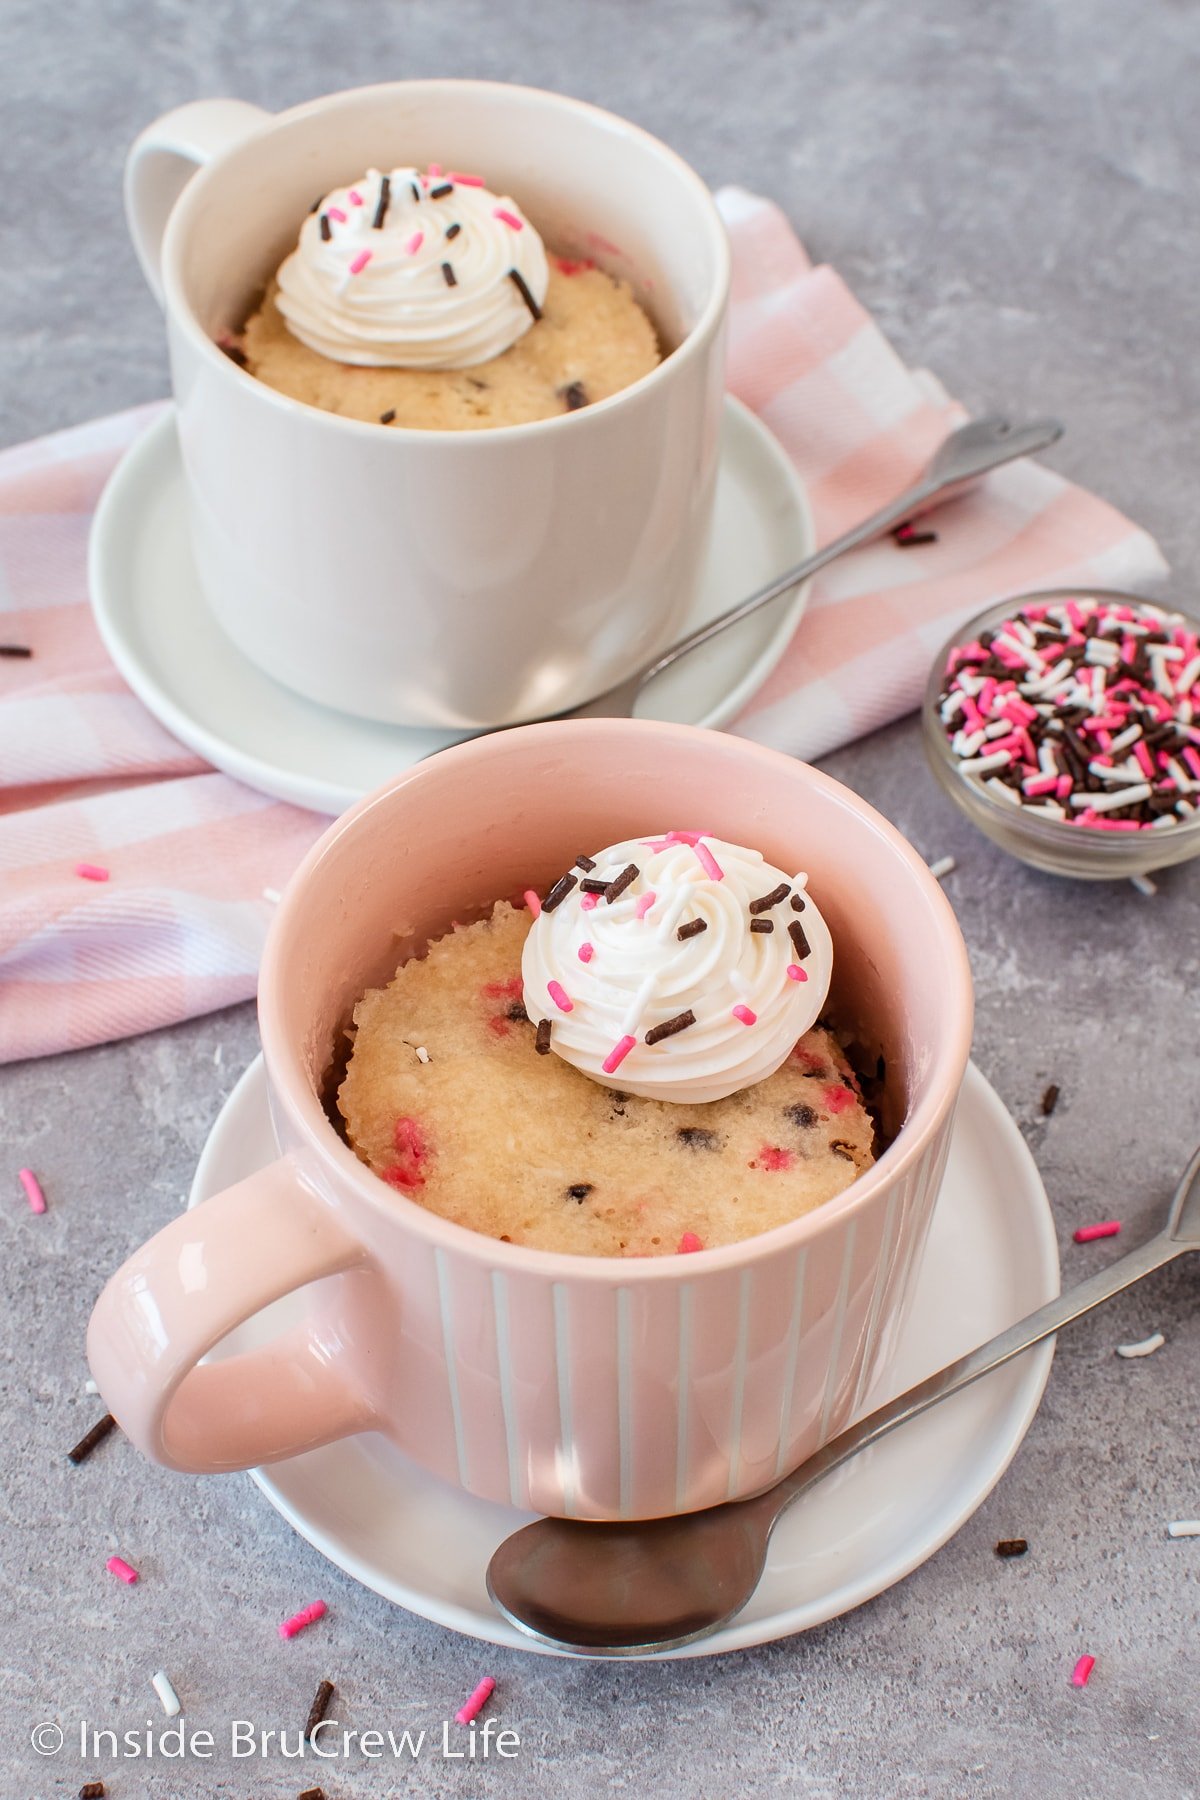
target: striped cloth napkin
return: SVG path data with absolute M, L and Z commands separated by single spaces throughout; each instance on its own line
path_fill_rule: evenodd
M 31 646 L 31 659 L 0 657 L 0 1061 L 81 1047 L 164 1025 L 252 996 L 273 899 L 326 821 L 212 771 L 157 724 L 123 684 L 101 646 L 86 601 L 86 547 L 91 515 L 107 475 L 160 408 L 150 406 L 0 453 L 0 643 Z M 850 554 L 818 578 L 808 611 L 785 655 L 732 730 L 809 760 L 916 707 L 933 653 L 949 631 L 984 604 L 1030 587 L 1076 583 L 1135 587 L 1166 573 L 1155 542 L 1104 502 L 1030 462 L 1004 469 L 936 515 L 937 542 L 901 550 L 889 539 Z M 826 541 L 901 492 L 962 413 L 927 373 L 908 370 L 833 270 L 812 265 L 781 212 L 762 198 L 731 188 L 718 197 L 734 246 L 728 385 L 769 425 L 793 459 L 810 495 L 820 540 Z M 92 881 L 77 871 L 90 864 L 110 877 Z

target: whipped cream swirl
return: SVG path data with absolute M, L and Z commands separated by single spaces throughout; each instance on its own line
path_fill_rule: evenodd
M 634 1095 L 683 1103 L 714 1102 L 773 1074 L 822 1012 L 832 973 L 832 945 L 828 928 L 808 894 L 806 874 L 791 876 L 765 862 L 761 854 L 698 832 L 670 832 L 615 845 L 577 863 L 546 895 L 525 941 L 522 966 L 525 1008 L 549 1048 L 590 1078 Z
M 545 249 L 539 236 L 512 199 L 491 193 L 476 176 L 443 173 L 433 164 L 426 172 L 404 166 L 384 173 L 372 168 L 360 181 L 328 193 L 301 227 L 298 245 L 278 269 L 278 305 L 292 334 L 313 350 L 335 361 L 363 366 L 455 369 L 469 367 L 502 354 L 534 323 L 544 302 L 549 278 Z

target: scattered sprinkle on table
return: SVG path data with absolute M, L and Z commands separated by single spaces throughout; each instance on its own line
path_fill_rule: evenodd
M 90 1377 L 84 1382 L 84 1392 L 90 1395 L 97 1395 L 99 1392 L 98 1384 Z
M 180 1701 L 171 1681 L 164 1670 L 160 1670 L 152 1678 L 152 1684 L 167 1716 L 172 1718 L 178 1716 L 182 1710 Z
M 0 657 L 20 659 L 27 659 L 32 657 L 33 653 L 31 647 L 17 644 L 0 644 Z
M 105 1413 L 67 1454 L 69 1461 L 76 1466 L 86 1460 L 97 1446 L 117 1425 L 112 1413 Z
M 324 1718 L 335 1690 L 333 1681 L 322 1679 L 309 1710 L 304 1730 L 305 1741 L 310 1740 L 313 1733 Z
M 1079 1658 L 1074 1668 L 1072 1676 L 1072 1684 L 1079 1688 L 1086 1687 L 1094 1668 L 1096 1659 L 1088 1654 Z
M 75 874 L 80 878 L 99 883 L 107 882 L 110 878 L 110 872 L 106 867 L 86 862 L 79 862 L 75 868 Z
M 430 1060 L 430 1055 L 426 1047 L 422 1045 L 415 1046 L 415 1053 L 419 1062 L 423 1064 L 429 1064 Z
M 101 1780 L 86 1782 L 79 1791 L 78 1800 L 104 1800 L 106 1792 L 105 1785 Z
M 30 1210 L 35 1214 L 44 1214 L 47 1209 L 44 1193 L 35 1174 L 29 1168 L 21 1168 L 18 1172 L 18 1179 L 27 1199 Z
M 1105 1221 L 1094 1224 L 1077 1228 L 1073 1235 L 1075 1242 L 1081 1244 L 1115 1236 L 1120 1233 L 1121 1227 L 1119 1221 Z
M 935 531 L 927 529 L 918 530 L 914 521 L 910 520 L 902 523 L 893 528 L 891 536 L 898 547 L 904 548 L 937 542 L 939 537 Z
M 937 860 L 929 866 L 929 872 L 934 879 L 940 881 L 956 869 L 956 859 L 952 856 L 947 855 Z
M 1014 1538 L 999 1540 L 995 1546 L 995 1554 L 1002 1559 L 1017 1558 L 1025 1555 L 1028 1550 L 1028 1542 L 1023 1538 Z
M 1138 873 L 1130 877 L 1130 884 L 1142 895 L 1147 898 L 1156 897 L 1158 890 L 1157 885 L 1146 873 Z
M 1029 604 L 949 652 L 938 703 L 940 721 L 963 779 L 983 781 L 998 797 L 1070 827 L 1121 834 L 1175 828 L 1196 814 L 1200 795 L 1200 636 L 1185 618 L 1152 605 L 1084 595 Z
M 1050 1083 L 1043 1093 L 1041 1101 L 1041 1109 L 1044 1116 L 1050 1116 L 1054 1111 L 1060 1095 L 1060 1088 L 1056 1083 Z
M 455 1714 L 456 1721 L 461 1724 L 467 1724 L 474 1720 L 494 1691 L 496 1683 L 493 1677 L 484 1676 L 467 1700 Z
M 114 1555 L 107 1558 L 106 1569 L 122 1581 L 130 1585 L 136 1584 L 139 1579 L 139 1573 L 129 1563 L 119 1556 Z
M 1200 1519 L 1192 1520 L 1177 1520 L 1169 1522 L 1167 1527 L 1168 1535 L 1173 1539 L 1200 1537 Z
M 269 886 L 262 889 L 262 898 L 272 904 L 278 904 L 282 898 L 281 891 Z
M 325 1800 L 324 1789 L 317 1787 L 304 1790 L 298 1797 L 298 1800 Z
M 1117 1346 L 1115 1353 L 1120 1357 L 1128 1359 L 1145 1357 L 1154 1353 L 1164 1345 L 1166 1337 L 1160 1332 L 1156 1332 L 1142 1341 Z
M 279 1637 L 286 1639 L 290 1639 L 311 1624 L 323 1617 L 327 1610 L 325 1602 L 321 1600 L 316 1600 L 289 1619 L 280 1623 L 278 1627 Z

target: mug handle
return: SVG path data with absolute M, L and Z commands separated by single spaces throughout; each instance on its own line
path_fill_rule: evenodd
M 169 215 L 182 190 L 196 170 L 266 124 L 273 115 L 259 107 L 231 97 L 190 102 L 161 116 L 138 136 L 127 157 L 124 175 L 124 204 L 128 227 L 142 270 L 156 299 L 162 304 L 161 255 L 162 242 Z
M 289 1155 L 178 1217 L 140 1248 L 107 1283 L 94 1308 L 87 1333 L 88 1360 L 102 1397 L 124 1432 L 145 1455 L 171 1468 L 192 1473 L 224 1472 L 282 1459 L 373 1426 L 374 1410 L 345 1365 L 346 1344 L 336 1332 L 311 1321 L 286 1331 L 262 1347 L 197 1366 L 218 1341 L 272 1302 L 326 1276 L 374 1267 L 366 1247 L 345 1231 Z

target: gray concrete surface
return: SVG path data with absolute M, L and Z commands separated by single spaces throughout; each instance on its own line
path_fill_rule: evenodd
M 341 1718 L 356 1727 L 437 1722 L 487 1665 L 503 1684 L 496 1712 L 522 1736 L 520 1759 L 480 1769 L 428 1755 L 407 1775 L 358 1762 L 321 1777 L 329 1800 L 408 1793 L 574 1798 L 595 1792 L 731 1800 L 790 1792 L 823 1797 L 943 1796 L 1179 1800 L 1199 1793 L 1200 1543 L 1167 1542 L 1164 1521 L 1200 1512 L 1198 1269 L 1169 1270 L 1064 1338 L 1041 1412 L 1013 1468 L 973 1520 L 929 1564 L 873 1604 L 804 1637 L 713 1661 L 653 1667 L 562 1664 L 480 1648 L 394 1609 L 322 1564 L 241 1477 L 192 1481 L 146 1466 L 118 1439 L 76 1471 L 62 1457 L 97 1409 L 83 1393 L 82 1335 L 94 1291 L 127 1251 L 177 1210 L 220 1100 L 257 1047 L 252 1009 L 244 1007 L 144 1039 L 0 1072 L 5 1151 L 2 1478 L 4 1720 L 0 1724 L 0 1793 L 14 1800 L 75 1793 L 86 1774 L 104 1772 L 113 1800 L 231 1795 L 287 1800 L 315 1778 L 292 1763 L 82 1766 L 71 1752 L 39 1762 L 28 1735 L 40 1719 L 128 1726 L 160 1719 L 147 1676 L 168 1667 L 196 1725 L 223 1731 L 234 1716 L 294 1727 L 322 1674 L 337 1679 Z M 6 442 L 165 391 L 160 324 L 124 241 L 117 195 L 124 146 L 162 108 L 221 91 L 275 106 L 373 78 L 457 72 L 553 85 L 621 110 L 668 138 L 710 178 L 756 185 L 781 200 L 817 254 L 839 265 L 909 358 L 930 364 L 969 403 L 1055 409 L 1071 427 L 1054 460 L 1150 526 L 1173 561 L 1179 598 L 1190 598 L 1198 560 L 1195 303 L 1200 21 L 1195 9 L 1155 0 L 1136 15 L 1118 0 L 1001 0 L 984 10 L 939 1 L 655 0 L 527 7 L 454 0 L 390 6 L 123 0 L 74 8 L 8 0 L 0 12 L 0 116 L 9 166 L 0 229 Z M 970 945 L 978 986 L 977 1059 L 1029 1136 L 1057 1211 L 1069 1280 L 1110 1252 L 1070 1243 L 1080 1217 L 1119 1214 L 1131 1241 L 1168 1189 L 1197 1133 L 1200 870 L 1168 876 L 1158 897 L 1072 887 L 1009 865 L 950 810 L 925 773 L 909 722 L 830 758 L 828 766 L 891 816 L 927 855 L 959 858 L 947 887 Z M 279 1647 L 273 1622 L 318 1589 L 332 1604 L 321 1632 Z M 146 1581 L 132 1594 L 102 1574 L 109 1540 L 137 1543 Z M 11 1175 L 21 1160 L 37 1164 L 52 1201 L 44 1220 L 25 1213 Z M 1168 1344 L 1145 1364 L 1120 1363 L 1111 1347 L 1158 1327 Z M 1099 1661 L 1086 1693 L 1068 1685 L 1073 1654 L 1084 1639 Z M 1015 1533 L 1032 1542 L 1024 1562 L 1000 1564 L 991 1545 Z M 1062 1085 L 1060 1108 L 1044 1121 L 1037 1102 L 1048 1079 Z

